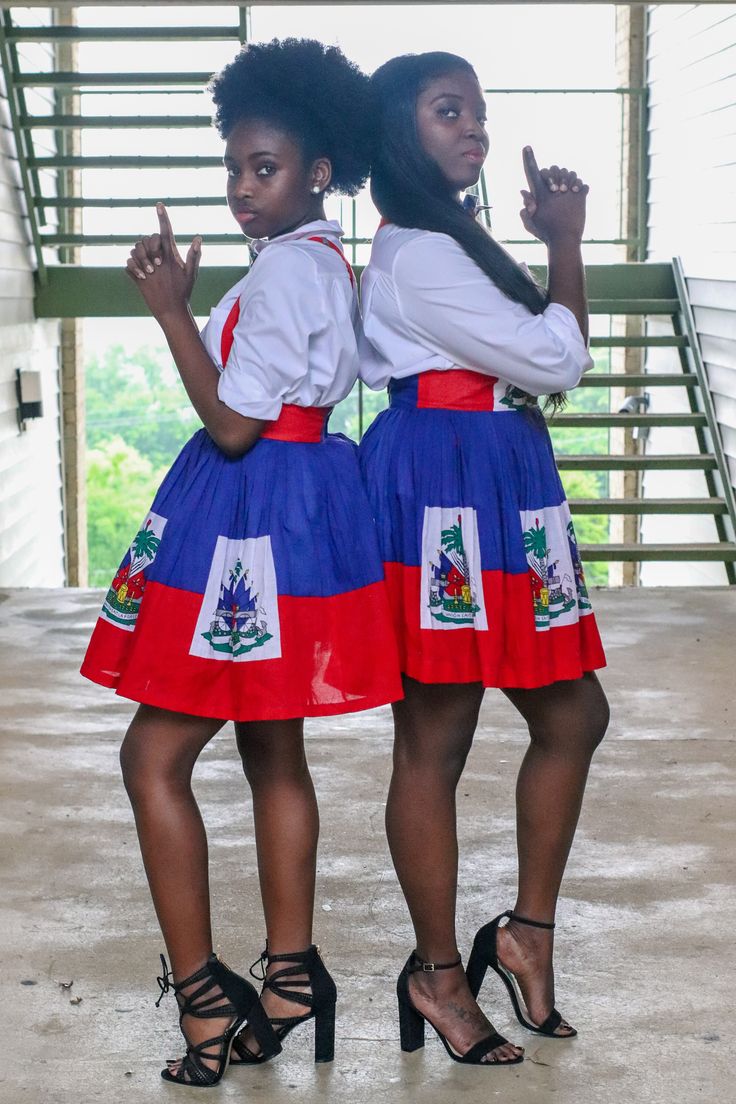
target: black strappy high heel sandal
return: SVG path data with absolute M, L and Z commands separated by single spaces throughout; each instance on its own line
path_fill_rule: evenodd
M 171 990 L 175 992 L 180 1014 L 180 1029 L 185 1015 L 200 1018 L 232 1018 L 232 1023 L 223 1033 L 197 1044 L 191 1044 L 182 1028 L 187 1047 L 186 1055 L 181 1059 L 172 1061 L 161 1073 L 163 1080 L 190 1087 L 212 1087 L 220 1081 L 227 1067 L 233 1040 L 246 1023 L 252 1028 L 264 1053 L 270 1057 L 281 1051 L 281 1045 L 262 1008 L 257 991 L 248 981 L 229 969 L 215 954 L 211 954 L 201 969 L 180 982 L 173 982 L 165 958 L 161 955 L 163 975 L 157 979 L 161 992 L 156 1004 L 157 1008 L 163 996 Z M 190 986 L 195 986 L 194 992 L 184 993 Z M 211 1066 L 207 1062 L 216 1062 L 216 1066 Z
M 315 1022 L 314 1059 L 316 1063 L 332 1062 L 334 1055 L 335 1013 L 337 994 L 336 986 L 322 960 L 319 947 L 312 945 L 304 951 L 277 955 L 270 954 L 267 947 L 250 969 L 251 975 L 263 982 L 262 991 L 269 990 L 280 998 L 304 1006 L 308 1011 L 289 1017 L 270 1017 L 268 1021 L 280 1043 L 297 1026 L 313 1018 Z M 252 1053 L 238 1033 L 232 1043 L 231 1065 L 263 1063 L 274 1056 L 262 1048 L 258 1054 Z M 266 969 L 269 964 L 290 963 L 267 976 Z M 261 964 L 261 975 L 254 973 L 254 968 Z M 312 992 L 300 991 L 308 986 Z
M 530 1031 L 553 1039 L 569 1039 L 577 1035 L 577 1031 L 569 1025 L 570 1031 L 564 1034 L 556 1034 L 557 1029 L 563 1022 L 563 1018 L 555 1007 L 539 1026 L 531 1022 L 524 1016 L 522 998 L 515 976 L 501 964 L 498 958 L 497 947 L 497 934 L 500 921 L 506 917 L 517 923 L 547 930 L 553 930 L 556 924 L 532 920 L 518 915 L 512 911 L 505 911 L 480 929 L 476 934 L 466 973 L 471 991 L 476 999 L 488 968 L 493 969 L 503 982 L 509 994 L 517 1018 L 520 1024 Z
M 482 1059 L 491 1051 L 508 1043 L 508 1040 L 495 1031 L 472 1046 L 462 1055 L 455 1052 L 445 1037 L 431 1021 L 416 1009 L 411 999 L 408 982 L 409 976 L 418 971 L 429 972 L 454 968 L 462 964 L 461 957 L 450 963 L 432 963 L 424 961 L 413 951 L 399 976 L 397 986 L 401 1048 L 404 1052 L 412 1052 L 424 1046 L 425 1036 L 425 1023 L 430 1025 L 443 1044 L 450 1058 L 454 1061 L 465 1064 L 496 1066 L 516 1065 L 523 1061 L 523 1053 L 515 1058 L 484 1062 Z

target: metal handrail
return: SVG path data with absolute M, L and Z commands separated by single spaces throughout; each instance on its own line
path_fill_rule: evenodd
M 722 485 L 719 489 L 728 507 L 728 515 L 732 530 L 731 537 L 736 536 L 736 495 L 731 479 L 721 439 L 717 416 L 704 362 L 702 356 L 696 324 L 684 274 L 681 257 L 673 257 L 673 273 L 680 303 L 680 311 L 683 327 L 688 340 L 688 347 L 685 355 L 692 366 L 700 384 L 698 390 L 700 403 L 707 422 L 707 428 L 710 438 L 710 450 L 716 459 L 719 481 Z M 736 582 L 734 577 L 730 582 Z

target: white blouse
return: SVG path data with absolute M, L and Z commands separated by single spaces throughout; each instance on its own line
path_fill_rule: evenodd
M 244 416 L 275 421 L 283 404 L 331 407 L 347 396 L 357 379 L 359 365 L 358 346 L 360 319 L 356 288 L 352 285 L 344 259 L 331 247 L 308 238 L 318 235 L 338 246 L 343 232 L 338 222 L 320 220 L 305 224 L 292 233 L 250 244 L 256 258 L 249 272 L 229 290 L 213 310 L 200 336 L 219 372 L 218 397 L 228 406 Z M 221 346 L 222 330 L 237 299 L 241 307 L 227 364 L 222 363 Z
M 361 283 L 364 339 L 361 343 L 361 377 L 371 389 L 382 389 L 392 377 L 398 379 L 429 370 L 444 370 L 461 367 L 496 377 L 502 384 L 511 383 L 534 397 L 574 388 L 593 363 L 575 317 L 567 307 L 553 302 L 539 316 L 505 296 L 449 235 L 388 224 L 378 230 Z

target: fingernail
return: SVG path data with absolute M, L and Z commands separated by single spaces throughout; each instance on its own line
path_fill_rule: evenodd
M 142 273 L 138 272 L 136 274 L 137 278 L 141 280 L 145 280 L 146 276 Z
M 163 263 L 162 262 L 161 258 L 155 258 L 154 260 L 154 264 L 158 266 L 159 266 Z
M 558 186 L 553 183 L 551 181 L 549 186 L 551 191 L 554 192 L 558 191 Z
M 152 265 L 148 264 L 146 266 L 146 271 L 149 273 L 153 273 L 154 269 Z
M 572 189 L 570 189 L 574 192 L 579 192 L 580 189 L 579 188 L 577 185 L 573 185 Z
M 160 201 L 156 203 L 156 208 L 157 212 L 161 213 L 163 209 L 163 205 Z
M 568 188 L 566 184 L 562 184 L 560 187 L 560 191 L 562 192 L 566 192 L 568 189 Z

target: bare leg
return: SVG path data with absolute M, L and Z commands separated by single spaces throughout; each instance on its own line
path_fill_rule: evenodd
M 249 722 L 236 725 L 238 747 L 246 776 L 252 790 L 259 875 L 269 951 L 274 955 L 304 950 L 311 945 L 319 826 L 318 808 L 304 748 L 302 719 L 275 722 Z M 307 1011 L 306 1006 L 284 1000 L 266 989 L 261 1002 L 269 1016 L 295 1016 Z M 247 1029 L 240 1037 L 250 1052 L 258 1053 L 258 1044 Z M 270 972 L 288 966 L 288 961 L 274 965 Z M 305 974 L 304 991 L 309 992 L 308 978 Z
M 181 981 L 201 968 L 212 951 L 207 840 L 199 809 L 191 789 L 192 772 L 199 754 L 223 725 L 223 720 L 196 717 L 140 705 L 122 744 L 120 756 L 124 782 L 133 807 L 143 860 L 154 905 L 169 955 L 174 981 Z M 188 1039 L 196 1043 L 217 1035 L 229 1025 L 230 1019 L 201 1020 L 186 1016 L 181 1027 Z
M 520 769 L 517 785 L 517 840 L 519 864 L 519 888 L 514 910 L 521 916 L 548 922 L 553 921 L 561 881 L 578 821 L 591 759 L 606 730 L 609 714 L 606 698 L 595 674 L 590 673 L 577 680 L 561 682 L 540 689 L 503 691 L 528 723 L 531 742 Z M 554 1005 L 553 932 L 511 923 L 498 932 L 499 959 L 517 976 L 532 1023 L 542 1023 Z M 569 1025 L 560 1025 L 556 1034 L 569 1034 Z
M 395 725 L 394 766 L 386 810 L 386 825 L 392 857 L 414 926 L 418 954 L 427 961 L 452 962 L 458 955 L 455 925 L 458 856 L 455 793 L 474 735 L 484 688 L 479 683 L 430 685 L 404 678 L 405 699 L 393 705 Z M 464 1053 L 493 1029 L 470 993 L 464 971 L 460 969 L 410 975 L 411 997 L 417 1008 L 435 1024 L 458 1053 Z M 508 1044 L 489 1053 L 491 1062 L 516 1058 L 521 1049 Z

